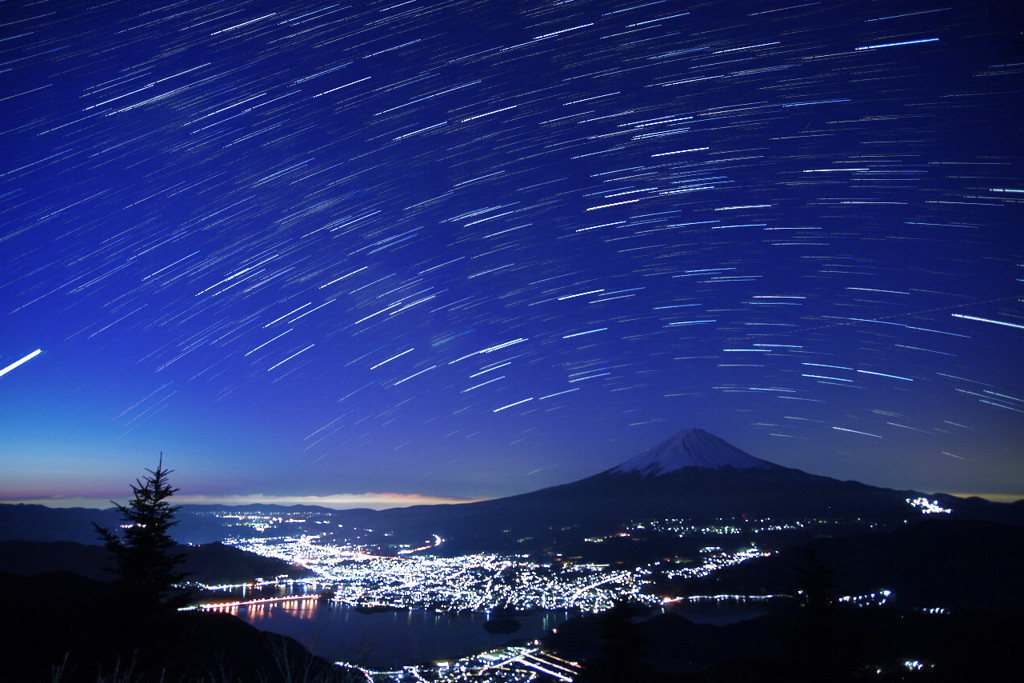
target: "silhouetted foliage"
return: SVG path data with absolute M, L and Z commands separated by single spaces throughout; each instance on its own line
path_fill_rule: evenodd
M 55 573 L 30 577 L 0 574 L 8 593 L 0 606 L 0 622 L 10 626 L 0 640 L 0 681 L 15 683 L 342 683 L 365 683 L 365 677 L 309 653 L 298 641 L 276 634 L 264 632 L 227 613 L 164 610 L 141 625 L 136 621 L 126 622 L 117 606 L 117 587 L 111 583 L 92 580 L 70 573 Z
M 786 637 L 786 646 L 795 669 L 791 672 L 794 681 L 843 681 L 850 680 L 856 667 L 855 656 L 856 647 L 847 611 L 837 605 L 835 597 L 836 571 L 823 562 L 815 545 L 811 543 L 804 547 L 804 564 L 795 568 L 800 578 L 793 594 L 801 608 L 790 623 Z
M 625 600 L 616 600 L 612 608 L 596 617 L 600 636 L 600 654 L 594 659 L 586 663 L 583 670 L 576 680 L 582 683 L 644 683 L 651 680 L 651 673 L 642 661 L 645 645 L 645 639 L 640 629 L 634 620 L 640 613 L 638 609 Z
M 834 604 L 834 598 L 832 594 L 836 586 L 836 571 L 821 560 L 818 548 L 812 544 L 807 544 L 802 550 L 804 557 L 804 564 L 795 568 L 799 578 L 794 595 L 801 607 L 814 611 L 821 611 L 826 610 Z
M 175 544 L 168 531 L 177 523 L 173 517 L 180 508 L 172 505 L 166 500 L 179 490 L 169 485 L 168 476 L 173 471 L 162 468 L 162 452 L 157 470 L 146 470 L 150 475 L 132 485 L 133 497 L 127 506 L 114 503 L 123 518 L 121 535 L 94 524 L 95 529 L 116 561 L 116 570 L 124 599 L 133 609 L 141 611 L 157 610 L 168 605 L 167 596 L 186 575 L 178 567 L 185 559 L 184 555 L 173 552 Z

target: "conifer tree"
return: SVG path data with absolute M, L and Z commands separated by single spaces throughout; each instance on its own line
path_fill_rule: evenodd
M 123 517 L 120 535 L 95 524 L 95 529 L 116 561 L 116 571 L 124 597 L 133 608 L 144 611 L 157 610 L 166 605 L 167 594 L 187 575 L 177 567 L 186 557 L 173 551 L 176 545 L 168 531 L 178 522 L 173 518 L 180 507 L 172 505 L 166 500 L 179 490 L 169 485 L 168 476 L 172 471 L 163 468 L 162 453 L 156 470 L 145 470 L 150 474 L 132 485 L 133 497 L 127 506 L 113 502 Z
M 841 608 L 833 596 L 836 586 L 836 571 L 821 558 L 821 546 L 809 543 L 803 548 L 804 564 L 793 568 L 799 577 L 794 594 L 800 609 L 791 619 L 784 637 L 789 656 L 795 668 L 790 673 L 793 681 L 827 681 L 834 683 L 849 680 L 854 676 L 855 664 L 854 653 L 857 641 L 848 621 L 849 611 Z
M 620 598 L 614 600 L 612 608 L 595 617 L 598 627 L 600 642 L 600 652 L 597 657 L 586 663 L 582 671 L 576 679 L 580 683 L 645 683 L 653 679 L 654 675 L 643 659 L 647 644 L 641 629 L 633 620 L 643 612 L 640 608 L 626 600 Z

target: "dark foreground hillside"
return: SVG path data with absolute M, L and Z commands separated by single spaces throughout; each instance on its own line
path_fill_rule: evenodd
M 584 662 L 584 672 L 576 679 L 578 683 L 817 683 L 917 681 L 921 683 L 975 683 L 1017 680 L 1024 664 L 1015 617 L 1005 614 L 960 611 L 936 615 L 911 610 L 842 608 L 809 611 L 795 607 L 764 617 L 723 626 L 695 624 L 673 613 L 619 620 L 608 613 L 569 620 L 548 637 L 546 645 L 570 659 Z
M 102 680 L 141 683 L 347 683 L 366 680 L 360 672 L 343 669 L 313 655 L 292 639 L 258 630 L 231 615 L 194 612 L 168 612 L 143 618 L 128 614 L 117 605 L 113 586 L 74 574 L 61 572 L 28 577 L 0 573 L 5 590 L 0 616 L 7 635 L 0 640 L 0 681 L 15 683 L 95 683 Z
M 675 611 L 642 613 L 625 605 L 601 615 L 579 617 L 563 624 L 547 638 L 547 645 L 586 666 L 577 683 L 641 681 L 645 683 L 784 683 L 859 681 L 913 681 L 947 683 L 1017 680 L 1024 669 L 1024 651 L 1019 647 L 1020 619 L 1024 606 L 1020 571 L 1024 564 L 1024 527 L 968 520 L 936 519 L 902 527 L 892 532 L 814 539 L 803 545 L 724 569 L 705 579 L 665 581 L 660 587 L 664 595 L 778 595 L 766 615 L 721 626 L 692 623 Z M 885 589 L 885 600 L 870 597 Z
M 1021 571 L 1024 566 L 1024 527 L 970 520 L 934 519 L 910 525 L 890 533 L 866 534 L 841 538 L 819 538 L 806 545 L 785 550 L 768 558 L 758 559 L 725 569 L 706 579 L 693 581 L 686 585 L 684 594 L 788 594 L 798 582 L 809 552 L 831 571 L 836 595 L 863 595 L 887 588 L 894 592 L 892 603 L 906 608 L 928 608 L 933 607 L 1024 614 L 1024 584 L 1021 580 Z

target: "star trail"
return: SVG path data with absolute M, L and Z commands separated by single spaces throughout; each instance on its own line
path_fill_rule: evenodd
M 383 491 L 451 498 L 508 495 L 585 476 L 610 467 L 685 427 L 700 426 L 762 458 L 815 473 L 916 490 L 1024 496 L 1024 291 L 1022 108 L 1024 89 L 1024 11 L 1000 1 L 682 2 L 409 0 L 404 2 L 9 2 L 0 3 L 0 314 L 0 402 L 4 500 L 116 494 L 163 450 L 184 494 L 333 496 Z

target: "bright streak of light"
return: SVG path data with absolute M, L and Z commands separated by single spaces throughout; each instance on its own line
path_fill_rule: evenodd
M 11 364 L 0 370 L 0 377 L 6 374 L 32 359 L 42 353 L 41 349 L 36 349 L 36 350 Z
M 289 356 L 283 360 L 268 368 L 268 372 L 273 370 L 286 362 L 312 348 L 316 345 L 311 343 L 310 345 L 295 353 Z
M 409 349 L 399 353 L 385 360 L 370 367 L 370 370 L 374 370 L 392 361 L 413 351 L 415 347 Z
M 571 334 L 567 335 L 563 335 L 562 339 L 567 339 L 580 336 L 587 335 L 599 332 L 608 330 L 608 328 L 606 327 Z
M 1024 329 L 1024 325 L 1020 324 L 1003 321 L 994 320 L 975 316 L 960 314 L 950 314 L 954 317 L 969 320 L 988 323 L 998 325 L 1020 329 Z
M 862 435 L 881 439 L 882 437 L 878 435 L 856 430 L 845 428 L 833 426 L 832 429 L 840 431 Z
M 921 39 L 906 41 L 871 45 L 856 47 L 855 50 L 860 51 L 893 47 L 940 41 L 938 37 L 934 37 L 932 38 Z
M 857 372 L 863 374 L 872 375 L 896 379 L 909 382 L 913 382 L 914 380 L 910 378 L 879 372 L 858 369 Z
M 554 393 L 539 397 L 538 401 L 539 400 L 543 400 L 557 396 L 574 392 L 579 391 L 579 387 L 570 389 Z
M 530 397 L 498 408 L 493 410 L 492 413 L 497 413 L 507 409 L 516 406 L 526 403 L 533 400 L 533 397 Z

